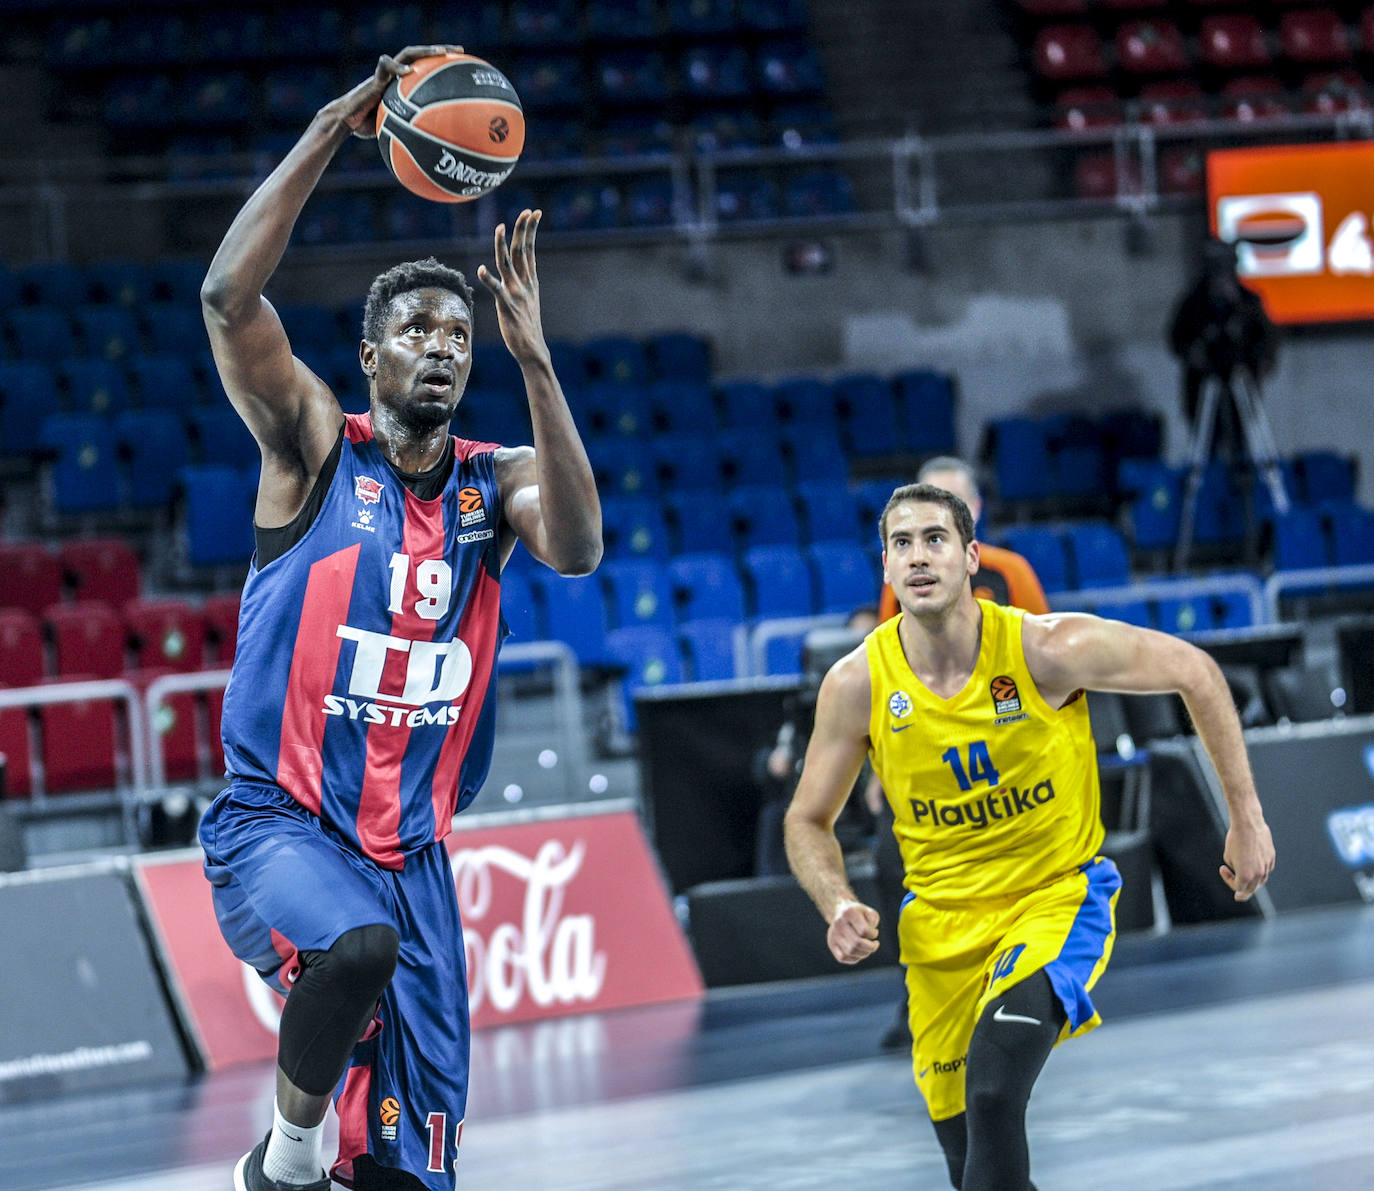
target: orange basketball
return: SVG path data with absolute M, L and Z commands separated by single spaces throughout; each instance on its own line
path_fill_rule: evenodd
M 411 73 L 392 80 L 378 106 L 376 127 L 381 156 L 397 179 L 409 190 L 424 198 L 440 202 L 467 202 L 495 188 L 511 173 L 524 147 L 525 123 L 519 97 L 508 79 L 487 61 L 463 52 L 417 60 Z

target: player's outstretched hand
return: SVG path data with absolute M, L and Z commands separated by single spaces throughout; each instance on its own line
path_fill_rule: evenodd
M 542 326 L 535 254 L 536 234 L 542 211 L 525 209 L 517 216 L 508 244 L 505 224 L 498 224 L 494 233 L 495 273 L 484 264 L 479 266 L 477 276 L 494 296 L 502 337 L 509 351 L 522 364 L 547 352 Z
M 1275 864 L 1275 851 L 1268 825 L 1261 820 L 1255 824 L 1233 824 L 1227 834 L 1223 855 L 1224 862 L 1219 870 L 1222 880 L 1233 890 L 1235 901 L 1246 901 L 1265 883 Z
M 441 56 L 450 52 L 462 52 L 462 46 L 442 45 L 408 46 L 394 56 L 382 55 L 372 76 L 360 83 L 330 105 L 356 137 L 375 140 L 376 131 L 374 114 L 383 94 L 393 79 L 411 72 L 413 62 L 423 58 Z
M 833 955 L 841 963 L 856 964 L 877 950 L 879 915 L 873 908 L 854 901 L 842 902 L 827 931 L 827 943 Z

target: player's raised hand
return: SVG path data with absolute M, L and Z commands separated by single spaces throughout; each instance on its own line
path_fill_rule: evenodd
M 849 964 L 858 963 L 878 949 L 878 931 L 879 915 L 873 908 L 854 901 L 840 903 L 827 931 L 827 943 L 832 953 L 839 962 Z
M 1219 870 L 1222 880 L 1233 890 L 1236 901 L 1246 901 L 1265 883 L 1275 864 L 1275 851 L 1269 828 L 1262 819 L 1257 824 L 1233 823 L 1226 837 L 1222 865 Z
M 407 46 L 395 56 L 381 55 L 373 75 L 330 104 L 354 135 L 366 139 L 376 138 L 375 111 L 386 89 L 395 78 L 411 72 L 413 62 L 423 58 L 441 56 L 449 52 L 461 53 L 463 47 L 454 45 Z
M 497 225 L 494 235 L 495 273 L 484 264 L 478 267 L 477 276 L 494 296 L 499 326 L 505 343 L 516 360 L 522 363 L 547 353 L 542 324 L 535 254 L 535 238 L 542 211 L 525 209 L 517 217 L 508 244 L 505 224 Z

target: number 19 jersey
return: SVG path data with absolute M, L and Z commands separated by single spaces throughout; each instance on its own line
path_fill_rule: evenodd
M 978 600 L 983 615 L 980 652 L 972 674 L 962 690 L 947 700 L 935 695 L 913 674 L 898 637 L 903 615 L 883 623 L 865 639 L 871 682 L 870 755 L 894 813 L 894 830 L 904 861 L 906 886 L 915 896 L 937 903 L 1017 895 L 1046 884 L 1093 860 L 1103 839 L 1097 765 L 1086 700 L 1079 695 L 1063 708 L 1051 708 L 1037 690 L 1026 665 L 1021 640 L 1023 610 Z

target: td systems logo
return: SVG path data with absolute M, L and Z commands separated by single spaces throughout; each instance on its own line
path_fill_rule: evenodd
M 1217 203 L 1218 237 L 1235 244 L 1237 252 L 1237 272 L 1244 277 L 1271 277 L 1321 274 L 1325 266 L 1321 196 L 1313 192 L 1223 197 Z

